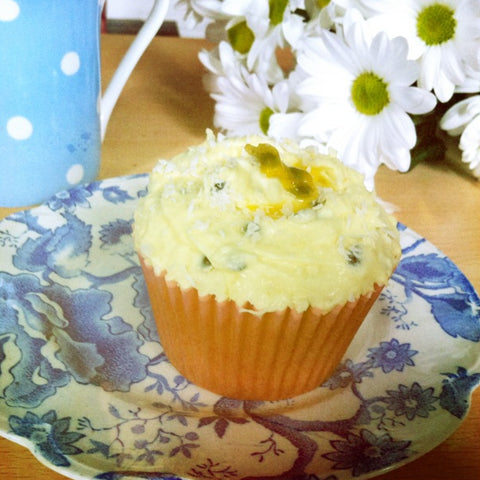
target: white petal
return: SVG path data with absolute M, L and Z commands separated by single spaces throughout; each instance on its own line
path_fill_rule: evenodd
M 466 78 L 465 82 L 461 85 L 456 86 L 455 91 L 458 93 L 476 93 L 480 91 L 480 79 L 470 78 L 471 77 L 467 78 Z
M 387 151 L 391 148 L 413 148 L 416 142 L 416 131 L 412 119 L 400 108 L 394 105 L 390 105 L 382 115 L 382 119 L 384 124 L 384 134 L 382 139 L 383 143 L 382 150 Z
M 451 99 L 454 93 L 455 89 L 455 84 L 447 77 L 443 71 L 440 71 L 436 80 L 434 87 L 434 91 L 438 99 L 442 102 L 446 102 Z
M 368 161 L 364 153 L 366 149 L 364 145 L 365 131 L 368 123 L 360 121 L 359 117 L 351 116 L 346 118 L 340 128 L 333 132 L 328 141 L 328 146 L 336 150 L 339 154 L 340 160 L 347 165 L 363 173 L 368 165 Z
M 390 12 L 383 14 L 373 16 L 366 21 L 368 28 L 375 32 L 386 32 L 390 38 L 400 37 L 406 39 L 408 44 L 408 58 L 416 60 L 422 55 L 425 50 L 425 44 L 416 36 L 416 23 L 414 18 L 398 12 L 398 8 L 404 0 L 397 1 L 395 7 L 392 7 Z
M 442 51 L 442 69 L 449 80 L 457 85 L 461 85 L 465 80 L 465 74 L 463 66 L 461 60 L 461 56 L 454 46 L 453 42 L 450 42 L 446 45 L 445 45 Z
M 299 134 L 303 136 L 311 136 L 315 138 L 324 138 L 327 132 L 329 132 L 341 126 L 344 121 L 345 116 L 340 108 L 334 103 L 329 104 L 325 103 L 318 107 L 314 110 L 305 114 L 299 126 Z
M 455 104 L 445 113 L 440 121 L 440 126 L 443 130 L 450 131 L 458 129 L 463 129 L 475 116 L 480 115 L 480 95 L 467 98 Z
M 294 48 L 295 48 L 303 34 L 305 29 L 305 24 L 302 18 L 298 15 L 290 15 L 287 21 L 282 23 L 283 34 L 287 42 Z
M 378 33 L 379 32 L 388 32 L 390 37 L 403 36 L 408 27 L 409 22 L 410 24 L 410 19 L 403 16 L 398 16 L 391 15 L 387 13 L 386 14 L 380 13 L 382 14 L 375 15 L 367 19 L 366 24 L 368 29 L 372 32 Z
M 347 40 L 350 45 L 355 45 L 355 38 L 358 34 L 358 32 L 354 32 L 353 26 L 358 23 L 364 23 L 364 18 L 360 12 L 355 8 L 349 8 L 346 12 L 344 18 L 342 19 L 343 23 L 343 27 L 345 32 L 345 36 Z
M 432 90 L 440 73 L 441 57 L 441 52 L 438 48 L 430 47 L 425 53 L 420 62 L 420 67 L 419 86 L 429 91 Z
M 405 172 L 409 169 L 411 161 L 411 156 L 410 149 L 406 148 L 399 148 L 392 150 L 389 154 L 382 157 L 383 163 L 391 169 L 395 169 L 401 172 Z
M 297 93 L 302 96 L 304 95 L 314 97 L 318 100 L 325 99 L 327 102 L 333 98 L 347 98 L 350 94 L 351 85 L 353 78 L 346 74 L 342 69 L 338 69 L 333 66 L 327 71 L 326 70 L 322 76 L 315 76 L 308 78 L 299 84 L 297 88 Z
M 237 70 L 238 66 L 239 59 L 235 52 L 229 43 L 225 41 L 221 41 L 218 46 L 218 52 L 221 63 L 223 67 L 223 72 L 227 72 L 226 73 Z
M 365 23 L 362 17 L 358 11 L 352 9 L 348 11 L 344 22 L 345 38 L 346 44 L 351 48 L 355 50 L 355 54 L 359 59 L 363 65 L 364 60 L 369 58 L 369 45 L 371 42 L 371 38 L 367 38 L 366 34 L 366 30 L 364 27 Z
M 402 62 L 395 61 L 394 63 L 393 58 L 389 62 L 385 62 L 382 68 L 387 71 L 384 77 L 388 79 L 391 84 L 409 86 L 416 82 L 419 76 L 420 71 L 418 63 L 411 60 L 406 60 Z
M 391 91 L 392 102 L 401 106 L 406 112 L 414 114 L 422 114 L 427 113 L 433 110 L 436 104 L 436 97 L 431 93 L 423 89 L 416 87 L 397 87 Z
M 199 59 L 204 66 L 213 73 L 218 74 L 223 74 L 223 68 L 220 60 L 217 55 L 217 51 L 213 50 L 209 52 L 202 50 L 198 55 Z
M 291 138 L 295 140 L 299 140 L 300 138 L 298 134 L 298 127 L 300 122 L 303 117 L 303 113 L 277 113 L 273 114 L 270 118 L 270 123 L 268 133 L 271 136 L 276 139 Z
M 288 111 L 289 105 L 289 100 L 291 96 L 290 87 L 288 81 L 282 81 L 273 86 L 272 91 L 273 104 L 276 108 L 274 109 L 284 113 Z
M 324 45 L 322 41 L 318 38 L 311 38 L 305 43 L 305 47 L 303 51 L 298 54 L 297 59 L 298 64 L 305 74 L 308 75 L 315 76 L 322 72 L 320 66 L 325 60 L 324 56 L 318 53 L 323 49 Z
M 398 47 L 403 44 L 406 49 L 406 43 L 401 38 L 396 38 L 388 42 L 384 49 L 383 54 L 380 55 L 380 52 L 375 52 L 373 43 L 372 46 L 373 70 L 390 83 L 404 85 L 410 85 L 417 80 L 419 73 L 419 67 L 417 63 L 411 60 L 407 60 L 406 55 L 401 53 L 402 48 Z
M 370 47 L 370 55 L 375 57 L 375 63 L 381 66 L 391 61 L 393 52 L 392 51 L 392 46 L 393 41 L 390 41 L 385 33 L 381 32 L 375 36 Z M 372 65 L 372 68 L 376 69 L 376 65 Z
M 368 119 L 368 127 L 366 127 L 363 135 L 364 139 L 363 145 L 364 151 L 363 155 L 369 159 L 369 163 L 373 165 L 374 163 L 378 166 L 379 162 L 378 161 L 381 141 L 381 137 L 384 132 L 383 125 L 381 119 L 376 116 Z
M 339 36 L 327 31 L 322 31 L 322 38 L 328 53 L 328 57 L 330 60 L 339 64 L 348 71 L 352 72 L 358 72 L 361 66 L 358 61 L 358 58 L 355 52 L 348 48 L 348 46 L 341 40 Z
M 232 16 L 245 16 L 249 13 L 259 17 L 268 17 L 268 2 L 265 0 L 243 0 L 240 2 L 237 0 L 225 0 L 221 2 L 220 9 L 219 9 L 217 5 L 217 10 L 220 10 L 225 14 Z
M 408 43 L 404 37 L 403 36 L 399 36 L 392 39 L 391 44 L 392 51 L 392 55 L 396 58 L 407 59 L 408 53 Z
M 480 116 L 477 116 L 465 129 L 460 139 L 459 147 L 463 150 L 463 159 L 469 163 L 472 169 L 477 168 L 480 164 Z

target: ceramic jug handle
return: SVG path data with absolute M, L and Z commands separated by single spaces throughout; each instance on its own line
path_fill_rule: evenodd
M 148 17 L 124 56 L 105 91 L 101 101 L 100 112 L 101 138 L 103 141 L 110 116 L 121 92 L 125 84 L 141 56 L 157 33 L 164 21 L 169 5 L 169 0 L 156 0 Z

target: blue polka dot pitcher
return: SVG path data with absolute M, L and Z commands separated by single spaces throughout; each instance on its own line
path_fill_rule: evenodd
M 0 206 L 7 207 L 29 206 L 45 200 L 55 193 L 81 183 L 93 181 L 99 172 L 101 144 L 109 118 L 120 92 L 140 57 L 162 24 L 168 8 L 168 1 L 157 0 L 146 22 L 131 45 L 102 97 L 100 86 L 100 22 L 104 0 L 0 0 Z

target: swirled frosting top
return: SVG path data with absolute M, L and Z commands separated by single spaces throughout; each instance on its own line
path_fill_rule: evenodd
M 384 286 L 400 258 L 399 238 L 395 219 L 386 213 L 373 194 L 365 189 L 362 176 L 333 157 L 319 154 L 315 149 L 302 149 L 293 142 L 285 141 L 279 143 L 265 137 L 219 138 L 208 132 L 206 141 L 169 160 L 160 160 L 151 174 L 147 194 L 140 202 L 135 214 L 134 238 L 136 250 L 157 273 L 166 272 L 166 279 L 175 281 L 183 288 L 195 287 L 200 295 L 213 294 L 220 301 L 231 299 L 241 306 L 247 305 L 260 312 L 279 310 L 289 307 L 300 312 L 312 306 L 326 311 L 371 291 L 375 284 Z

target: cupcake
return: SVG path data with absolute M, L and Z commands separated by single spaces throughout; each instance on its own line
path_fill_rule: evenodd
M 369 310 L 400 259 L 399 237 L 394 218 L 386 213 L 373 194 L 365 189 L 362 176 L 332 156 L 322 155 L 312 148 L 303 149 L 291 141 L 276 142 L 266 137 L 217 138 L 210 131 L 205 142 L 169 160 L 160 160 L 151 174 L 147 194 L 141 200 L 135 213 L 134 240 L 143 270 L 162 346 L 173 366 L 190 381 L 217 394 L 235 399 L 274 400 L 289 398 L 315 389 L 333 373 Z

